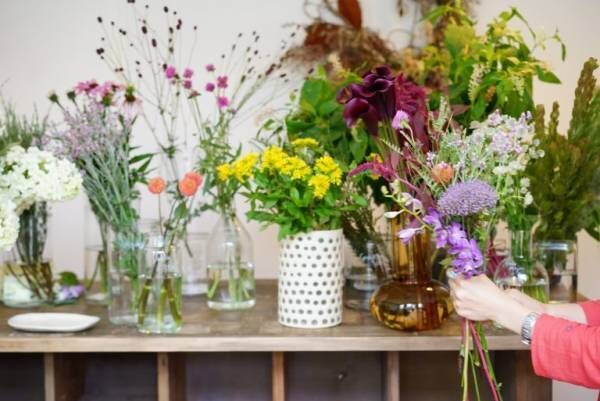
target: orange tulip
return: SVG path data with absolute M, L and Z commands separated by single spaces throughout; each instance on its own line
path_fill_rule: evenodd
M 164 179 L 160 177 L 157 177 L 150 179 L 147 186 L 149 191 L 154 194 L 159 194 L 163 192 L 166 186 Z
M 181 179 L 178 184 L 178 188 L 181 194 L 187 197 L 190 197 L 194 195 L 197 191 L 199 186 L 194 178 L 189 177 L 187 176 L 183 176 L 185 177 Z
M 442 162 L 435 165 L 432 170 L 432 177 L 436 183 L 444 184 L 448 183 L 452 180 L 454 172 L 453 168 L 449 163 Z

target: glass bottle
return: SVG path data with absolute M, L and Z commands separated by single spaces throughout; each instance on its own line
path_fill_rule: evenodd
M 255 283 L 254 276 L 253 243 L 248 233 L 238 218 L 233 208 L 220 214 L 219 218 L 210 235 L 207 254 L 207 269 L 208 287 L 207 292 L 208 306 L 213 309 L 222 310 L 238 310 L 252 308 L 255 304 Z
M 206 293 L 207 286 L 204 277 L 206 271 L 207 261 L 207 245 L 209 237 L 209 233 L 195 232 L 189 232 L 181 242 L 181 265 L 183 280 L 183 287 L 182 291 L 184 296 L 197 295 Z
M 86 207 L 85 224 L 84 282 L 85 288 L 85 297 L 86 303 L 93 304 L 107 304 L 109 295 L 108 274 L 108 232 L 109 228 L 107 223 L 101 222 L 93 212 L 90 206 Z
M 505 289 L 510 288 L 516 289 L 541 302 L 547 303 L 549 294 L 549 283 L 548 276 L 545 270 L 535 263 L 532 250 L 531 234 L 531 230 L 514 230 L 510 232 L 510 257 L 505 258 L 500 264 L 496 270 L 494 276 L 495 283 L 500 287 Z
M 181 246 L 177 244 L 166 244 L 163 235 L 156 232 L 149 234 L 146 244 L 144 269 L 140 276 L 140 288 L 137 306 L 137 326 L 139 331 L 145 333 L 171 333 L 178 332 L 182 326 L 182 299 Z
M 367 311 L 370 310 L 370 301 L 371 297 L 380 284 L 383 276 L 387 270 L 388 263 L 384 255 L 385 252 L 381 252 L 374 241 L 370 240 L 366 242 L 366 253 L 357 257 L 352 252 L 344 258 L 346 267 L 344 271 L 345 280 L 344 291 L 344 305 L 348 308 Z M 383 240 L 380 244 L 384 245 Z

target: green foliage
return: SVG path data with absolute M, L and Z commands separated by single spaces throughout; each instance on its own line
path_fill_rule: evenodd
M 489 24 L 484 34 L 477 34 L 474 22 L 459 8 L 447 5 L 436 8 L 425 17 L 434 23 L 444 17 L 448 21 L 441 44 L 428 46 L 424 51 L 424 72 L 421 80 L 425 82 L 432 72 L 441 76 L 447 87 L 434 92 L 431 97 L 431 109 L 437 109 L 440 96 L 447 95 L 452 106 L 468 106 L 467 111 L 453 118 L 467 127 L 471 121 L 479 121 L 498 108 L 503 113 L 517 118 L 523 112 L 533 110 L 532 84 L 535 77 L 543 82 L 560 83 L 559 79 L 547 67 L 545 63 L 534 56 L 534 51 L 538 48 L 544 49 L 547 42 L 551 40 L 557 41 L 561 47 L 563 60 L 565 56 L 565 47 L 557 33 L 550 37 L 539 36 L 531 28 L 525 19 L 515 7 L 501 13 Z M 520 30 L 514 29 L 509 26 L 512 20 L 519 20 L 525 25 L 534 43 L 530 46 L 523 37 Z
M 299 138 L 312 138 L 320 142 L 326 151 L 346 168 L 350 168 L 363 162 L 368 155 L 377 151 L 376 145 L 372 137 L 366 132 L 362 126 L 352 129 L 348 129 L 343 118 L 343 106 L 335 99 L 339 90 L 354 82 L 360 82 L 360 77 L 349 72 L 342 82 L 334 82 L 328 78 L 324 69 L 320 66 L 316 72 L 304 82 L 299 96 L 297 109 L 288 115 L 285 120 L 285 125 L 290 142 Z
M 9 148 L 14 145 L 19 145 L 26 149 L 31 146 L 39 144 L 46 128 L 46 119 L 40 119 L 36 113 L 30 118 L 18 116 L 15 111 L 14 106 L 3 101 L 2 104 L 2 114 L 0 117 L 0 156 L 5 155 Z
M 536 136 L 541 142 L 540 147 L 546 155 L 531 164 L 528 171 L 531 181 L 531 189 L 540 218 L 540 224 L 536 232 L 536 239 L 555 240 L 572 240 L 580 230 L 585 229 L 596 239 L 600 239 L 598 234 L 600 202 L 600 93 L 596 87 L 596 80 L 593 75 L 598 66 L 597 60 L 592 58 L 585 63 L 578 82 L 570 125 L 566 137 L 558 132 L 559 109 L 558 102 L 554 103 L 549 120 L 546 126 L 544 106 L 538 105 L 536 115 Z

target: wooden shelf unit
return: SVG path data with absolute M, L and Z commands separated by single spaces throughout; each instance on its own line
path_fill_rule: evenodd
M 440 401 L 459 399 L 458 371 L 457 367 L 460 342 L 460 327 L 456 317 L 449 319 L 441 329 L 420 333 L 397 332 L 381 326 L 369 314 L 345 309 L 343 324 L 335 328 L 312 330 L 293 329 L 278 325 L 276 317 L 276 282 L 260 281 L 257 290 L 257 307 L 243 312 L 218 312 L 209 310 L 201 297 L 185 298 L 184 327 L 179 334 L 158 336 L 140 334 L 133 328 L 113 326 L 107 321 L 105 308 L 80 304 L 42 310 L 84 313 L 101 316 L 100 324 L 87 332 L 73 334 L 39 334 L 16 332 L 7 326 L 6 319 L 24 311 L 0 307 L 0 394 L 11 394 L 13 399 L 39 401 L 131 401 L 135 400 L 182 401 L 331 401 Z M 490 325 L 487 334 L 497 373 L 504 385 L 504 401 L 551 401 L 551 381 L 536 377 L 532 371 L 529 352 L 516 335 Z M 487 393 L 482 382 L 482 393 Z

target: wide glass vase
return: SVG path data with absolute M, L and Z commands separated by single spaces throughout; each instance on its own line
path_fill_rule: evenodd
M 500 288 L 507 289 L 516 289 L 533 298 L 543 303 L 547 303 L 549 299 L 549 281 L 547 272 L 536 263 L 533 253 L 531 231 L 527 230 L 514 230 L 510 232 L 510 256 L 503 259 L 494 272 L 494 281 Z
M 52 303 L 54 299 L 54 283 L 52 266 L 45 250 L 46 241 L 48 236 L 48 208 L 46 203 L 41 202 L 33 204 L 20 215 L 20 222 L 19 234 L 10 258 L 5 263 L 5 275 L 3 283 L 3 301 L 6 306 L 13 307 L 34 307 L 46 303 Z
M 251 308 L 255 305 L 255 291 L 253 245 L 251 238 L 234 211 L 229 210 L 220 214 L 219 218 L 210 235 L 207 247 L 207 277 L 208 283 L 207 294 L 208 306 L 213 309 L 222 310 L 239 310 Z
M 137 306 L 139 283 L 138 284 L 139 275 L 143 270 L 145 261 L 144 256 L 145 237 L 135 226 L 114 230 L 109 230 L 108 237 L 109 286 L 108 318 L 114 325 L 121 325 L 136 326 Z
M 577 302 L 577 284 L 578 280 L 577 265 L 577 242 L 572 240 L 558 240 L 554 241 L 538 241 L 535 245 L 535 254 L 538 267 L 547 272 L 549 279 L 549 301 L 552 303 L 572 303 Z
M 377 243 L 371 240 L 367 240 L 364 254 L 358 255 L 347 245 L 347 251 L 344 257 L 344 276 L 345 280 L 344 289 L 344 304 L 347 308 L 368 311 L 370 310 L 370 301 L 373 294 L 379 287 L 382 282 L 389 265 L 388 259 L 384 250 L 380 249 L 381 246 L 385 246 L 384 240 Z
M 181 271 L 182 257 L 181 248 L 177 242 L 169 244 L 165 243 L 163 235 L 159 233 L 152 233 L 147 237 L 145 252 L 145 264 L 139 279 L 140 287 L 137 305 L 137 326 L 139 331 L 145 333 L 175 333 L 181 329 L 183 320 L 182 313 L 182 276 Z
M 395 234 L 404 226 L 403 218 L 395 218 L 391 222 L 392 259 L 390 265 L 390 277 L 376 290 L 371 299 L 371 312 L 381 323 L 393 329 L 408 331 L 421 331 L 439 328 L 444 320 L 450 315 L 452 308 L 449 291 L 442 283 L 432 278 L 431 270 L 433 253 L 433 245 L 429 235 L 425 233 L 416 235 L 405 245 Z

